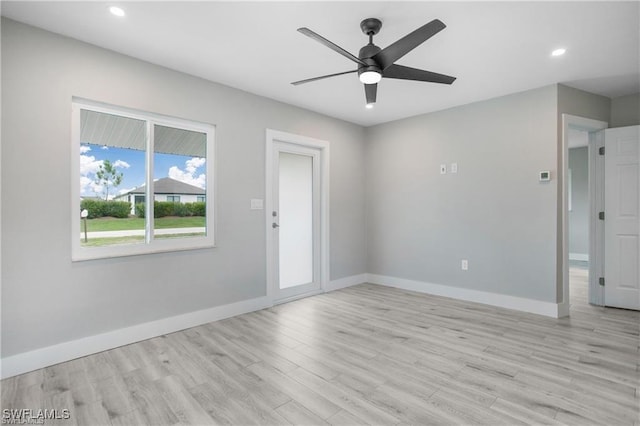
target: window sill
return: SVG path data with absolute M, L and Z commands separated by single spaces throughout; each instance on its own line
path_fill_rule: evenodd
M 122 245 L 102 247 L 90 247 L 92 248 L 81 247 L 79 242 L 75 242 L 75 246 L 71 258 L 72 262 L 79 262 L 83 261 L 104 259 L 172 252 L 216 248 L 213 237 L 205 237 L 201 238 L 192 238 L 181 240 L 156 240 L 151 244 L 141 244 Z

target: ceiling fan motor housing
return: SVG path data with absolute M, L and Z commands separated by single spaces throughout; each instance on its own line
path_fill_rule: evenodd
M 378 65 L 375 60 L 370 59 L 382 49 L 374 44 L 368 44 L 361 48 L 359 52 L 359 58 L 368 65 L 366 66 L 360 65 L 358 69 L 358 75 L 368 71 L 376 72 L 381 74 L 382 72 L 381 68 Z

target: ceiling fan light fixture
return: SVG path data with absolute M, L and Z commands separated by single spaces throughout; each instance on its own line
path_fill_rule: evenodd
M 372 109 L 374 107 L 374 103 L 367 103 L 365 106 L 366 109 Z
M 366 72 L 362 72 L 359 76 L 360 81 L 365 84 L 374 84 L 378 83 L 381 79 L 382 77 L 381 73 L 380 73 L 376 71 L 364 71 Z

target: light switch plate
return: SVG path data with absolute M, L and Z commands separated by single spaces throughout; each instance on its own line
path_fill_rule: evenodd
M 446 164 L 441 164 L 440 167 L 440 174 L 446 174 L 447 170 L 447 168 Z
M 453 173 L 457 173 L 458 171 L 458 167 L 457 163 L 451 163 L 450 168 L 450 172 Z
M 468 271 L 468 260 L 466 259 L 462 259 L 461 262 L 461 269 L 466 271 L 467 269 Z
M 250 202 L 250 209 L 253 210 L 260 210 L 264 209 L 264 200 L 262 199 L 251 199 Z

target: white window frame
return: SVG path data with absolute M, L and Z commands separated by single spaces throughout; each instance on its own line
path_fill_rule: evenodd
M 215 247 L 215 178 L 215 126 L 213 125 L 115 106 L 74 97 L 72 101 L 71 164 L 71 213 L 72 261 L 80 261 L 177 251 L 210 248 Z M 80 235 L 81 225 L 80 208 L 80 130 L 81 122 L 80 113 L 82 109 L 145 121 L 147 126 L 146 157 L 146 200 L 154 201 L 153 182 L 153 133 L 154 125 L 158 125 L 205 133 L 207 138 L 205 170 L 206 176 L 206 235 L 181 238 L 154 239 L 152 231 L 153 202 L 147 202 L 145 218 L 148 218 L 145 225 L 146 234 L 144 243 L 95 247 L 82 247 Z

